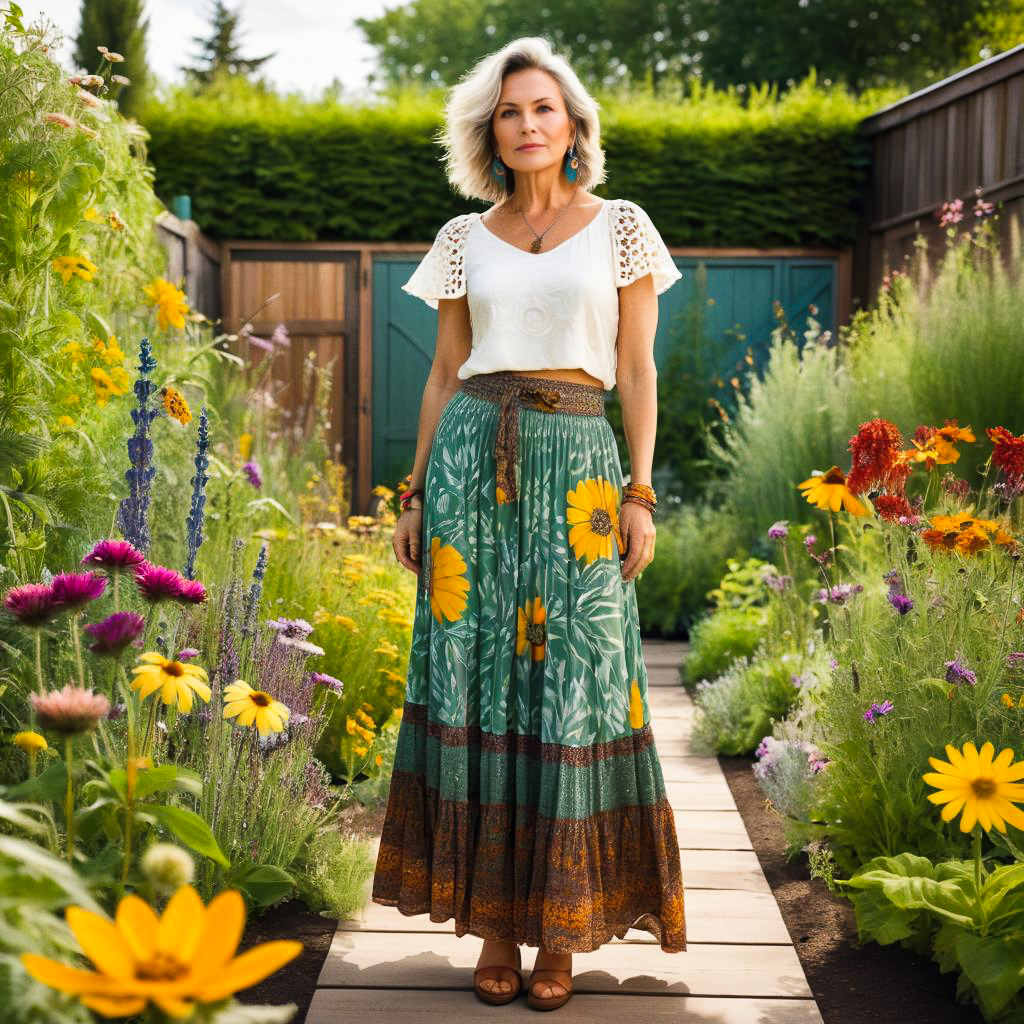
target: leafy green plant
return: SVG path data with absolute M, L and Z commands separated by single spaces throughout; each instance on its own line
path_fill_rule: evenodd
M 764 609 L 760 607 L 748 608 L 725 608 L 705 616 L 691 630 L 691 649 L 684 662 L 682 670 L 688 683 L 695 684 L 704 679 L 711 680 L 725 672 L 735 661 L 752 656 L 763 636 L 767 621 Z

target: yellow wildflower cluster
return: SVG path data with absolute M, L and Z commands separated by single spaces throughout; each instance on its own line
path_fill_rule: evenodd
M 398 646 L 387 640 L 383 639 L 379 641 L 378 645 L 375 649 L 375 653 L 382 654 L 390 658 L 397 658 L 399 654 Z
M 122 230 L 127 226 L 116 210 L 111 209 L 106 216 L 96 206 L 89 206 L 83 214 L 83 218 L 93 223 L 102 224 L 107 223 L 113 230 Z
M 1004 707 L 1011 708 L 1024 708 L 1024 692 L 1020 695 L 1019 699 L 1015 702 L 1013 695 L 1005 692 L 1000 699 Z
M 132 379 L 123 364 L 126 358 L 115 336 L 111 335 L 106 341 L 94 336 L 89 347 L 76 340 L 69 341 L 61 350 L 75 371 L 79 369 L 93 388 L 97 405 L 102 408 L 106 406 L 111 397 L 124 395 L 132 389 Z M 75 406 L 81 402 L 78 392 L 71 392 L 64 397 L 64 405 Z M 74 426 L 74 420 L 69 416 L 62 416 L 57 422 L 63 426 Z
M 238 443 L 238 454 L 240 462 L 248 461 L 251 453 L 253 437 L 252 433 L 244 433 L 239 436 Z
M 350 508 L 349 485 L 345 466 L 330 459 L 323 462 L 322 473 L 314 473 L 305 485 L 307 493 L 299 496 L 299 504 L 303 523 L 308 526 L 318 523 L 340 523 Z
M 930 517 L 931 528 L 922 531 L 921 536 L 931 550 L 955 551 L 966 555 L 973 554 L 988 547 L 992 543 L 1002 546 L 1008 546 L 1014 543 L 1014 537 L 1002 529 L 1001 524 L 994 520 L 979 518 L 967 513 L 955 515 L 934 515 Z
M 163 278 L 157 278 L 143 289 L 145 293 L 157 310 L 159 327 L 164 330 L 169 326 L 184 328 L 184 316 L 190 311 L 184 292 Z
M 355 712 L 354 717 L 346 716 L 346 731 L 350 735 L 359 737 L 364 743 L 356 742 L 352 750 L 356 755 L 361 757 L 367 754 L 376 734 L 376 726 L 372 718 L 366 712 L 372 710 L 372 706 L 364 702 Z

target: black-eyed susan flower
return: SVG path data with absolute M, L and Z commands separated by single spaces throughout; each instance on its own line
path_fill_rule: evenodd
M 517 655 L 522 654 L 529 645 L 532 661 L 539 661 L 545 657 L 546 645 L 546 610 L 541 598 L 537 596 L 533 600 L 528 599 L 525 606 L 518 608 L 517 621 Z
M 932 803 L 943 805 L 941 816 L 947 823 L 962 811 L 960 830 L 968 833 L 977 823 L 987 832 L 994 826 L 1000 832 L 1006 832 L 1006 823 L 1024 830 L 1024 813 L 1015 805 L 1024 801 L 1024 786 L 1019 780 L 1024 779 L 1024 762 L 1013 763 L 1013 749 L 1005 748 L 993 759 L 994 747 L 991 742 L 984 743 L 979 753 L 973 742 L 968 741 L 961 752 L 949 743 L 945 748 L 949 762 L 929 757 L 929 761 L 935 771 L 921 776 L 927 784 L 936 788 L 938 792 L 927 794 Z
M 567 503 L 566 520 L 570 527 L 568 537 L 576 558 L 586 558 L 588 565 L 599 558 L 611 558 L 613 554 L 613 541 L 621 556 L 625 549 L 620 532 L 618 515 L 619 501 L 619 491 L 611 482 L 602 477 L 580 480 L 575 487 L 567 492 Z
M 815 475 L 797 484 L 807 502 L 821 509 L 838 511 L 841 507 L 854 516 L 868 516 L 868 509 L 848 489 L 845 476 L 837 466 L 833 466 L 823 474 Z
M 245 925 L 245 904 L 238 890 L 226 890 L 204 907 L 196 890 L 190 884 L 177 889 L 160 918 L 144 900 L 131 893 L 120 900 L 114 921 L 78 906 L 68 907 L 65 920 L 95 970 L 75 968 L 34 953 L 23 953 L 20 960 L 28 974 L 44 985 L 76 997 L 87 1007 L 106 1017 L 125 1017 L 142 1013 L 150 1004 L 171 1017 L 190 1017 L 197 1003 L 216 1003 L 264 979 L 302 952 L 301 941 L 280 940 L 257 945 L 240 956 L 235 956 Z
M 140 691 L 140 696 L 143 700 L 159 690 L 164 704 L 177 706 L 182 713 L 191 712 L 194 693 L 206 702 L 210 701 L 211 691 L 206 681 L 208 677 L 206 671 L 200 666 L 167 659 L 157 652 L 148 652 L 141 655 L 138 660 L 144 663 L 132 669 L 135 676 L 130 688 Z
M 442 616 L 449 621 L 456 621 L 465 609 L 470 584 L 466 574 L 468 567 L 464 558 L 453 545 L 443 545 L 440 537 L 436 536 L 431 539 L 430 548 L 421 571 L 424 575 L 423 583 L 429 595 L 430 608 L 438 623 L 442 623 Z
M 288 707 L 264 691 L 254 689 L 244 680 L 239 679 L 224 689 L 225 705 L 223 715 L 224 719 L 235 718 L 238 725 L 244 727 L 255 726 L 261 736 L 281 732 L 290 715 L 290 711 Z

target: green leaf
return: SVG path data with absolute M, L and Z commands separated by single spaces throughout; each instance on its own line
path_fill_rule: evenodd
M 47 879 L 59 885 L 73 902 L 95 913 L 102 914 L 102 910 L 85 887 L 76 871 L 64 861 L 45 850 L 34 842 L 0 834 L 0 856 L 8 857 L 17 863 L 19 869 L 30 875 Z
M 251 866 L 239 875 L 231 878 L 230 882 L 246 893 L 258 907 L 270 906 L 285 898 L 294 888 L 295 883 L 291 875 L 279 867 L 265 864 Z
M 40 816 L 52 818 L 50 811 L 41 805 L 27 804 L 14 804 L 0 801 L 0 819 L 8 822 L 18 828 L 32 835 L 46 835 L 49 829 L 46 823 L 33 816 L 35 814 Z
M 63 798 L 67 787 L 67 772 L 63 761 L 57 761 L 48 766 L 44 771 L 34 778 L 10 788 L 4 794 L 7 799 L 21 799 L 27 797 L 51 801 Z
M 197 772 L 175 765 L 162 765 L 143 771 L 138 775 L 135 787 L 135 796 L 141 799 L 154 793 L 169 789 L 179 790 L 198 796 L 202 789 L 201 777 Z
M 913 925 L 920 912 L 904 910 L 895 907 L 883 894 L 871 891 L 848 894 L 854 908 L 859 939 L 871 939 L 882 945 L 890 944 L 910 936 L 914 930 Z
M 207 822 L 197 814 L 184 808 L 164 805 L 148 804 L 144 806 L 145 811 L 194 851 L 210 858 L 225 868 L 230 868 L 230 863 L 220 849 L 214 836 Z
M 989 1019 L 1004 1007 L 1024 986 L 1024 939 L 1013 936 L 981 936 L 962 931 L 956 938 L 956 954 L 965 975 L 976 986 L 984 1015 Z

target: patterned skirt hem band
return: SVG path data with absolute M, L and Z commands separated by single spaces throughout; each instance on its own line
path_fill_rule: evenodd
M 502 490 L 502 501 L 512 501 L 518 497 L 516 469 L 518 461 L 518 407 L 548 412 L 558 412 L 588 415 L 604 415 L 605 391 L 597 386 L 551 378 L 526 376 L 510 371 L 495 371 L 490 373 L 476 374 L 462 380 L 461 389 L 473 395 L 501 405 L 494 449 L 497 472 L 497 486 Z

